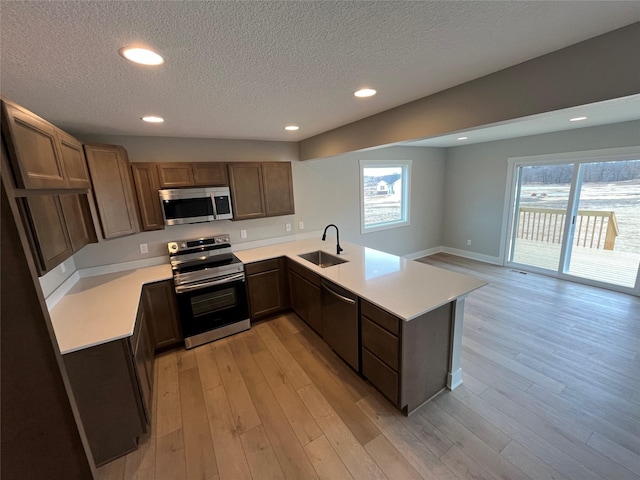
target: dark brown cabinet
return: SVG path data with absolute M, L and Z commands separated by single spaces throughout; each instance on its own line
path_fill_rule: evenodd
M 151 394 L 153 387 L 153 354 L 150 344 L 149 333 L 146 325 L 145 310 L 140 306 L 133 335 L 126 339 L 117 340 L 63 355 L 63 358 L 77 405 L 96 465 L 101 465 L 136 449 L 138 437 L 148 431 L 151 417 Z
M 73 188 L 84 189 L 91 188 L 85 159 L 80 143 L 74 138 L 24 108 L 7 101 L 2 101 L 2 126 L 5 136 L 10 160 L 18 188 L 31 189 L 69 189 Z
M 141 226 L 141 230 L 147 231 L 164 229 L 164 223 L 158 191 L 160 187 L 157 167 L 157 163 L 132 163 L 131 168 Z
M 91 177 L 102 233 L 105 239 L 115 238 L 139 232 L 136 209 L 127 154 L 125 149 L 120 146 L 95 144 L 97 145 L 85 145 L 84 148 Z
M 201 162 L 203 163 L 192 163 L 194 186 L 228 186 L 227 169 L 227 163 Z
M 321 279 L 321 302 L 322 336 L 325 342 L 346 362 L 356 371 L 360 371 L 360 332 L 358 310 L 358 296 L 335 284 Z
M 158 163 L 157 165 L 160 187 L 163 188 L 175 188 L 193 186 L 194 182 L 193 171 L 191 163 Z
M 177 309 L 177 305 L 173 281 L 171 280 L 163 281 L 144 285 L 142 292 L 142 298 L 149 328 L 152 347 L 155 350 L 161 350 L 173 347 L 179 345 L 183 340 Z
M 229 182 L 232 198 L 235 220 L 240 220 L 270 216 L 286 215 L 295 213 L 294 205 L 291 166 L 290 162 L 269 162 L 265 163 L 228 163 Z
M 35 260 L 40 274 L 44 274 L 65 260 L 88 243 L 97 241 L 95 235 L 86 194 L 71 194 L 69 195 L 36 195 L 23 198 L 23 216 L 26 218 L 33 248 Z
M 218 162 L 175 162 L 171 163 L 157 163 L 158 173 L 160 188 L 175 188 L 199 186 L 225 186 L 228 184 L 226 163 Z
M 323 335 L 322 326 L 320 276 L 292 261 L 288 261 L 288 274 L 291 306 L 296 313 L 314 330 L 321 336 Z
M 245 265 L 245 269 L 251 319 L 254 320 L 283 310 L 289 307 L 287 284 L 286 265 L 284 257 Z

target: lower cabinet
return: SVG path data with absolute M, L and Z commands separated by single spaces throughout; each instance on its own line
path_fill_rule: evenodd
M 252 320 L 276 313 L 289 307 L 289 293 L 287 289 L 286 260 L 282 257 L 280 258 L 257 262 L 252 263 L 245 265 L 245 269 L 249 301 L 250 315 Z
M 152 346 L 154 350 L 162 350 L 174 347 L 180 345 L 183 341 L 183 337 L 178 315 L 176 297 L 173 280 L 163 281 L 144 285 L 142 291 L 142 300 L 148 323 Z
M 320 277 L 316 274 L 292 261 L 288 261 L 288 275 L 292 309 L 314 330 L 321 336 L 323 335 L 322 328 L 321 297 Z
M 151 415 L 151 394 L 153 387 L 153 352 L 146 322 L 144 307 L 140 304 L 134 332 L 131 337 L 110 342 L 63 355 L 71 386 L 96 465 L 101 465 L 136 449 L 139 437 L 149 430 Z

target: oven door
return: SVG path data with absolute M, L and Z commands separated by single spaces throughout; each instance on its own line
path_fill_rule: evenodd
M 249 319 L 246 286 L 243 273 L 242 278 L 237 280 L 218 282 L 220 281 L 201 282 L 196 286 L 182 286 L 177 294 L 178 305 L 186 346 L 190 348 L 249 328 Z

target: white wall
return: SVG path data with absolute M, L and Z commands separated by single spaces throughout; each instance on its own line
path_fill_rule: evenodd
M 436 247 L 441 244 L 444 167 L 444 150 L 412 147 L 392 147 L 366 152 L 347 154 L 325 159 L 301 162 L 294 159 L 292 165 L 296 215 L 239 221 L 222 221 L 169 227 L 161 231 L 146 232 L 87 246 L 73 256 L 77 269 L 167 255 L 167 242 L 219 233 L 229 233 L 233 244 L 269 239 L 295 234 L 320 231 L 331 222 L 339 226 L 342 239 L 401 255 Z M 85 136 L 81 140 L 123 145 L 127 150 L 131 162 L 148 161 L 288 161 L 297 155 L 288 142 L 227 141 L 183 138 Z M 402 228 L 360 235 L 359 176 L 359 159 L 412 159 L 412 200 L 411 225 Z M 139 243 L 148 243 L 149 254 L 139 254 Z M 240 239 L 240 229 L 247 229 L 247 239 Z M 285 228 L 286 223 L 292 223 L 292 232 L 288 233 Z M 306 226 L 302 232 L 297 228 L 300 221 Z
M 508 162 L 508 158 L 513 157 L 570 152 L 640 145 L 640 120 L 616 124 L 472 145 L 449 148 L 446 153 L 443 236 L 443 245 L 452 249 L 468 252 L 470 256 L 489 257 L 499 263 L 499 259 Z M 472 246 L 466 246 L 467 238 L 472 240 Z

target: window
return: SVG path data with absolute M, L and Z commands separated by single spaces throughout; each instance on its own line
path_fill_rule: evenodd
M 361 217 L 361 233 L 365 233 L 409 225 L 409 209 L 411 161 L 407 160 L 403 161 L 391 160 L 384 161 L 360 160 Z

